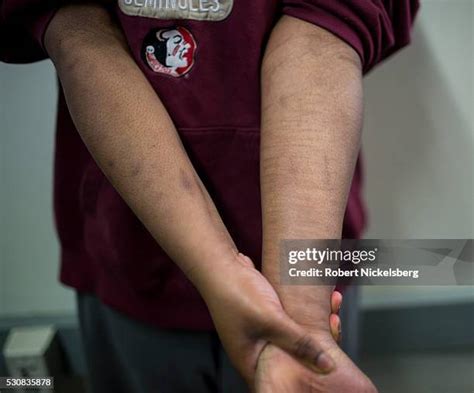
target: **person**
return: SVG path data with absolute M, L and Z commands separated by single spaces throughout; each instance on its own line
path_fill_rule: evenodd
M 29 62 L 50 56 L 60 79 L 55 164 L 55 214 L 61 246 L 61 281 L 77 290 L 80 322 L 93 392 L 245 392 L 246 386 L 229 365 L 229 359 L 250 389 L 260 392 L 375 392 L 376 388 L 337 345 L 337 305 L 341 300 L 330 286 L 286 286 L 280 284 L 278 264 L 279 243 L 283 239 L 317 239 L 358 238 L 364 227 L 364 214 L 361 199 L 361 164 L 358 158 L 362 113 L 362 75 L 409 42 L 410 29 L 419 4 L 415 1 L 300 0 L 148 2 L 121 0 L 115 5 L 107 2 L 70 4 L 35 0 L 1 1 L 1 60 L 9 62 Z

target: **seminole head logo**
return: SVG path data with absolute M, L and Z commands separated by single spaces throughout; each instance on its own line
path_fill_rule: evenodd
M 175 27 L 166 29 L 154 30 L 149 33 L 144 40 L 143 49 L 143 53 L 144 59 L 150 68 L 155 72 L 177 77 L 184 75 L 191 69 L 194 63 L 194 55 L 196 48 L 196 43 L 191 33 L 183 27 Z

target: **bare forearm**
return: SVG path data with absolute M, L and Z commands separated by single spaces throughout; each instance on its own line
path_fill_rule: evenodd
M 261 184 L 262 189 L 264 273 L 275 286 L 286 309 L 298 322 L 327 328 L 327 317 L 329 310 L 330 287 L 279 286 L 279 245 L 281 239 L 340 239 L 347 197 L 358 151 L 362 113 L 361 69 L 358 56 L 351 48 L 329 33 L 317 27 L 289 17 L 284 17 L 277 25 L 272 34 L 262 66 L 262 117 Z
M 47 32 L 46 44 L 57 69 L 72 117 L 80 134 L 91 153 L 103 171 L 125 200 L 168 254 L 198 286 L 202 286 L 206 270 L 212 272 L 217 263 L 229 260 L 236 254 L 235 247 L 226 230 L 211 199 L 192 166 L 178 136 L 173 124 L 161 102 L 127 50 L 120 30 L 102 27 L 105 31 L 98 35 L 93 25 L 89 35 L 87 26 L 79 33 L 77 41 L 62 42 L 57 36 L 61 34 L 61 15 L 57 15 Z M 111 23 L 108 14 L 97 8 L 90 17 L 103 26 Z
M 56 66 L 73 120 L 81 136 L 94 158 L 115 187 L 160 244 L 195 284 L 206 302 L 227 353 L 247 382 L 252 386 L 262 349 L 270 342 L 287 351 L 313 370 L 329 372 L 334 366 L 325 347 L 285 313 L 273 288 L 246 257 L 239 255 L 209 196 L 189 161 L 170 118 L 159 99 L 127 51 L 120 30 L 104 28 L 112 23 L 100 7 L 81 14 L 83 21 L 69 18 L 61 19 L 65 14 L 57 14 L 47 31 L 45 41 L 47 49 Z M 82 26 L 75 39 L 70 39 L 70 30 Z

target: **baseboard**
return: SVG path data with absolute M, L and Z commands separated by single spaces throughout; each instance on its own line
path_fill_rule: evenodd
M 361 318 L 361 355 L 392 353 L 434 351 L 447 351 L 459 349 L 474 348 L 474 302 L 452 304 L 394 308 L 363 310 Z M 16 326 L 53 324 L 58 328 L 60 342 L 63 349 L 67 363 L 67 367 L 73 375 L 84 375 L 85 365 L 80 340 L 77 318 L 73 315 L 40 316 L 7 318 L 0 318 L 0 348 L 3 348 L 9 329 Z M 0 376 L 7 374 L 3 357 L 0 352 Z

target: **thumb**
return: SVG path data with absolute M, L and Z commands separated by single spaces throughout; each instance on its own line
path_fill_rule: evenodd
M 327 351 L 324 350 L 320 343 L 307 331 L 286 315 L 281 318 L 281 320 L 271 330 L 267 339 L 309 367 L 321 373 L 329 373 L 335 366 L 334 361 Z

